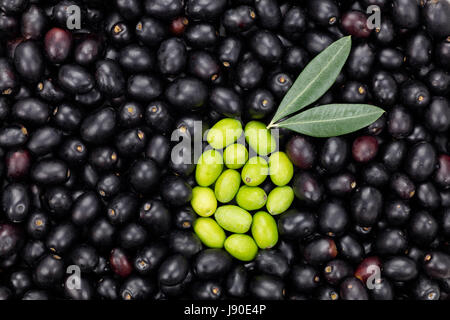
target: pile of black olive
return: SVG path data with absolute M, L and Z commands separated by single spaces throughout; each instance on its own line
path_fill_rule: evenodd
M 272 299 L 394 299 L 449 300 L 450 293 L 450 1 L 446 0 L 291 0 L 0 0 L 0 240 L 0 299 L 220 299 L 239 298 Z M 269 122 L 280 102 L 307 63 L 330 44 L 345 35 L 352 35 L 353 46 L 349 59 L 333 87 L 317 103 L 370 103 L 387 110 L 385 115 L 367 128 L 354 134 L 326 139 L 316 139 L 281 131 L 281 147 L 297 168 L 292 184 L 296 194 L 295 208 L 277 218 L 280 240 L 274 249 L 261 250 L 253 262 L 238 262 L 222 249 L 206 249 L 191 229 L 196 216 L 189 203 L 195 183 L 194 164 L 177 161 L 186 154 L 193 157 L 193 150 L 187 147 L 172 155 L 174 130 L 182 137 L 197 133 L 194 123 L 202 120 L 202 132 L 224 117 Z M 379 24 L 369 25 L 370 16 L 378 14 Z M 274 187 L 269 180 L 262 187 L 269 192 Z

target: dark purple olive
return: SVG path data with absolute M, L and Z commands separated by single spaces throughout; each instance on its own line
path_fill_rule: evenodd
M 98 38 L 94 37 L 88 37 L 80 43 L 75 47 L 74 56 L 75 61 L 79 64 L 83 66 L 91 65 L 98 59 L 102 52 L 103 47 L 101 42 Z
M 114 109 L 110 108 L 104 108 L 92 114 L 84 119 L 80 129 L 81 135 L 84 140 L 88 142 L 97 144 L 105 142 L 105 140 L 112 136 L 116 127 L 116 114 Z
M 52 28 L 46 33 L 44 41 L 45 45 L 45 49 L 47 57 L 52 63 L 57 64 L 63 63 L 69 56 L 71 50 L 72 44 L 72 37 L 71 33 L 66 30 L 58 28 Z
M 206 101 L 207 97 L 207 88 L 202 82 L 195 78 L 188 77 L 186 78 L 180 78 L 173 82 L 166 90 L 165 95 L 170 104 L 176 107 L 180 110 L 197 110 L 202 108 Z
M 44 73 L 44 59 L 41 50 L 36 42 L 29 40 L 23 42 L 17 46 L 14 52 L 14 62 L 15 68 L 19 75 L 27 81 L 32 82 L 36 82 L 40 80 Z
M 94 79 L 88 71 L 82 67 L 74 64 L 70 64 L 68 65 L 64 65 L 59 69 L 58 78 L 60 85 L 71 94 L 79 94 L 86 93 L 93 89 L 94 85 Z
M 11 112 L 14 118 L 26 124 L 38 126 L 43 126 L 48 120 L 50 116 L 50 109 L 48 104 L 41 100 L 36 98 L 26 98 L 17 101 L 13 106 Z
M 57 184 L 65 182 L 70 176 L 70 171 L 67 165 L 63 161 L 53 158 L 47 158 L 41 160 L 34 164 L 31 170 L 30 175 L 33 180 L 38 183 L 45 185 Z
M 115 61 L 109 60 L 102 60 L 96 63 L 96 68 L 95 77 L 97 85 L 100 91 L 106 95 L 115 98 L 121 96 L 125 91 L 125 81 L 123 73 L 119 65 Z

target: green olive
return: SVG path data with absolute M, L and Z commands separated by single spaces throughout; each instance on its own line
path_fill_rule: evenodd
M 205 187 L 212 185 L 217 179 L 221 173 L 223 168 L 223 160 L 222 156 L 219 151 L 213 150 L 206 150 L 200 157 L 197 164 L 195 176 L 198 184 Z
M 241 175 L 243 181 L 246 185 L 251 186 L 257 186 L 261 184 L 267 177 L 269 170 L 268 164 L 266 160 L 260 157 L 253 157 L 246 163 L 242 170 Z
M 265 156 L 273 152 L 276 148 L 276 141 L 269 130 L 267 129 L 265 124 L 261 122 L 255 121 L 250 121 L 245 127 L 245 136 L 246 140 L 250 147 L 260 155 Z
M 195 220 L 193 227 L 194 231 L 199 238 L 205 246 L 212 248 L 222 248 L 226 237 L 224 230 L 220 227 L 214 219 L 201 217 Z
M 209 131 L 207 135 L 207 140 L 210 145 L 215 149 L 222 149 L 231 144 L 235 143 L 240 136 L 242 135 L 243 131 L 241 122 L 237 120 L 229 118 L 225 118 L 217 122 Z
M 288 184 L 292 178 L 294 170 L 293 165 L 287 155 L 283 152 L 274 152 L 269 158 L 269 171 L 270 177 L 273 183 L 278 186 L 283 186 Z
M 202 187 L 196 186 L 198 187 L 193 188 L 192 195 L 191 205 L 194 210 L 197 214 L 201 216 L 206 217 L 213 215 L 216 210 L 217 206 L 217 201 L 214 193 L 211 188 L 206 187 Z
M 294 199 L 294 192 L 290 186 L 284 186 L 282 187 L 277 187 L 272 190 L 269 194 L 266 206 L 269 213 L 273 215 L 277 215 L 282 213 L 289 209 Z
M 271 248 L 275 246 L 278 240 L 278 233 L 277 224 L 274 218 L 269 214 L 265 212 L 261 211 L 256 213 L 253 217 L 253 221 L 251 229 L 251 232 L 254 239 L 259 248 L 264 249 Z
M 228 237 L 225 241 L 224 245 L 227 252 L 234 257 L 239 260 L 244 261 L 252 261 L 256 256 L 258 252 L 258 248 L 254 240 L 250 236 L 243 234 L 233 234 Z
M 267 200 L 267 195 L 265 191 L 261 188 L 257 187 L 242 186 L 239 190 L 236 197 L 236 201 L 239 206 L 244 209 L 250 211 L 257 210 L 261 208 L 266 204 Z
M 248 151 L 246 147 L 244 145 L 240 144 L 232 144 L 225 149 L 223 154 L 224 162 L 227 167 L 231 169 L 240 169 L 247 162 L 248 158 Z
M 231 169 L 227 169 L 220 175 L 215 184 L 215 196 L 218 201 L 223 203 L 227 203 L 231 201 L 235 196 L 239 189 L 241 181 L 241 177 L 239 172 Z
M 224 229 L 231 232 L 236 233 L 246 233 L 250 228 L 252 221 L 252 216 L 245 210 L 237 206 L 233 205 L 227 205 L 217 208 L 214 216 L 218 224 Z

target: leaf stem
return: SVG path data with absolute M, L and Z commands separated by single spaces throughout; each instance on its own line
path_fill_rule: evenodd
M 269 130 L 274 127 L 278 127 L 278 124 L 271 122 L 266 128 Z

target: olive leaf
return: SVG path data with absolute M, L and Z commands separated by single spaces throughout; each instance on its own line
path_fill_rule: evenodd
M 284 117 L 296 112 L 309 105 L 319 99 L 334 83 L 346 61 L 351 51 L 351 37 L 347 36 L 340 39 L 333 43 L 313 59 L 300 74 L 295 82 L 282 101 L 274 117 L 268 127 L 269 129 L 275 123 Z
M 356 131 L 369 125 L 378 119 L 385 111 L 382 109 L 372 105 L 362 104 L 330 104 L 312 108 L 279 123 L 274 125 L 274 127 L 286 128 L 299 133 L 315 137 L 332 137 L 342 135 Z

